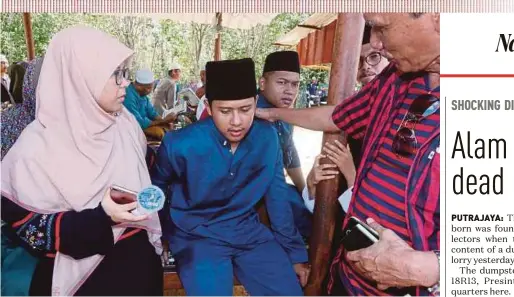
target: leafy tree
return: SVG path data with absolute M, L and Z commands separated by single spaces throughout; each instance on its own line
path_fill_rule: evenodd
M 105 15 L 83 13 L 71 14 L 54 14 L 42 13 L 32 15 L 32 25 L 36 56 L 40 56 L 44 54 L 50 40 L 55 33 L 67 27 L 78 24 L 85 24 L 102 30 L 114 36 L 135 51 L 131 66 L 132 72 L 142 67 L 147 67 L 152 69 L 157 77 L 166 76 L 169 63 L 178 62 L 183 66 L 183 83 L 192 79 L 199 80 L 199 68 L 208 61 L 213 60 L 215 28 L 209 25 L 176 23 L 171 20 L 164 20 L 158 21 L 145 17 Z M 260 76 L 265 58 L 269 53 L 281 49 L 273 44 L 279 37 L 289 31 L 306 18 L 309 14 L 280 14 L 267 26 L 259 25 L 248 30 L 222 29 L 222 59 L 230 59 L 248 57 L 253 58 L 256 64 L 256 77 Z M 0 18 L 0 40 L 3 52 L 10 61 L 26 60 L 26 49 L 22 13 L 1 13 Z

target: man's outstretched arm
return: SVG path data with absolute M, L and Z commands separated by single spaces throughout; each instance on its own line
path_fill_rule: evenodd
M 341 130 L 333 123 L 332 114 L 334 110 L 335 106 L 321 106 L 323 107 L 298 109 L 276 108 L 270 108 L 264 109 L 258 108 L 256 112 L 257 117 L 270 121 L 281 120 L 290 124 L 312 130 L 330 132 L 337 132 Z

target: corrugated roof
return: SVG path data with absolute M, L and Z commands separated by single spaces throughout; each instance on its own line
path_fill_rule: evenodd
M 315 13 L 308 18 L 298 26 L 293 29 L 277 40 L 274 44 L 280 45 L 293 46 L 299 43 L 301 39 L 305 37 L 310 33 L 316 30 L 316 28 L 320 29 L 329 24 L 333 22 L 337 17 L 337 13 Z

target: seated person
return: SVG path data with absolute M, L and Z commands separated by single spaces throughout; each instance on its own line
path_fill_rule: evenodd
M 205 66 L 203 66 L 200 72 L 201 81 L 203 85 L 196 92 L 197 97 L 200 98 L 200 101 L 197 108 L 196 113 L 196 118 L 197 120 L 201 120 L 209 117 L 208 110 L 207 112 L 206 105 L 208 104 L 207 100 L 205 96 Z
M 136 191 L 152 184 L 145 160 L 146 140 L 134 117 L 123 106 L 121 100 L 129 83 L 127 62 L 133 55 L 133 51 L 108 34 L 83 25 L 65 29 L 54 35 L 48 46 L 37 84 L 37 107 L 34 120 L 27 126 L 2 160 L 1 173 L 1 220 L 7 224 L 2 227 L 2 249 L 5 235 L 11 244 L 10 248 L 2 251 L 2 296 L 6 284 L 12 284 L 11 293 L 40 296 L 156 295 L 161 297 L 163 288 L 162 268 L 159 258 L 161 233 L 158 215 L 137 216 L 130 213 L 137 203 L 117 204 L 109 188 L 114 184 Z M 23 283 L 13 279 L 19 276 L 24 278 Z M 31 267 L 18 267 L 22 263 L 30 264 Z M 5 261 L 6 255 L 11 261 Z
M 255 65 L 251 59 L 237 60 L 209 62 L 206 67 L 206 95 L 211 117 L 195 124 L 166 134 L 159 149 L 155 165 L 151 170 L 152 182 L 166 193 L 167 198 L 166 207 L 160 212 L 164 236 L 169 242 L 177 267 L 177 272 L 188 295 L 232 295 L 234 274 L 252 296 L 275 295 L 304 295 L 300 286 L 306 284 L 308 272 L 306 247 L 296 227 L 288 198 L 290 187 L 286 184 L 278 136 L 271 123 L 255 119 L 256 99 Z M 263 197 L 271 224 L 271 230 L 260 222 L 255 206 Z
M 356 170 L 353 159 L 352 154 L 348 145 L 346 147 L 337 140 L 333 144 L 327 143 L 323 149 L 325 154 L 321 154 L 316 157 L 313 167 L 307 177 L 307 184 L 302 193 L 305 205 L 309 211 L 313 212 L 314 208 L 316 192 L 316 185 L 321 181 L 336 178 L 341 171 L 346 180 L 349 188 L 343 194 L 339 196 L 338 201 L 346 214 L 351 199 L 353 186 L 356 175 Z M 336 164 L 320 164 L 320 159 L 327 158 Z
M 153 74 L 149 69 L 137 70 L 135 80 L 127 87 L 125 99 L 123 102 L 124 106 L 134 115 L 146 136 L 159 140 L 163 138 L 164 134 L 172 128 L 172 122 L 176 119 L 176 115 L 172 113 L 165 117 L 164 119 L 157 114 L 148 97 L 147 96 L 152 92 L 154 81 Z

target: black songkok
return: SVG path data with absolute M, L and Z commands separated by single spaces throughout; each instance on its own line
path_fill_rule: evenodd
M 300 65 L 298 53 L 294 51 L 279 51 L 269 54 L 266 58 L 263 73 L 275 71 L 283 71 L 300 73 Z
M 216 100 L 237 100 L 246 99 L 251 97 L 255 97 L 257 93 L 257 89 L 255 77 L 255 66 L 253 60 L 249 58 L 244 59 L 217 61 L 208 62 L 206 65 L 206 82 L 205 95 L 209 102 Z

